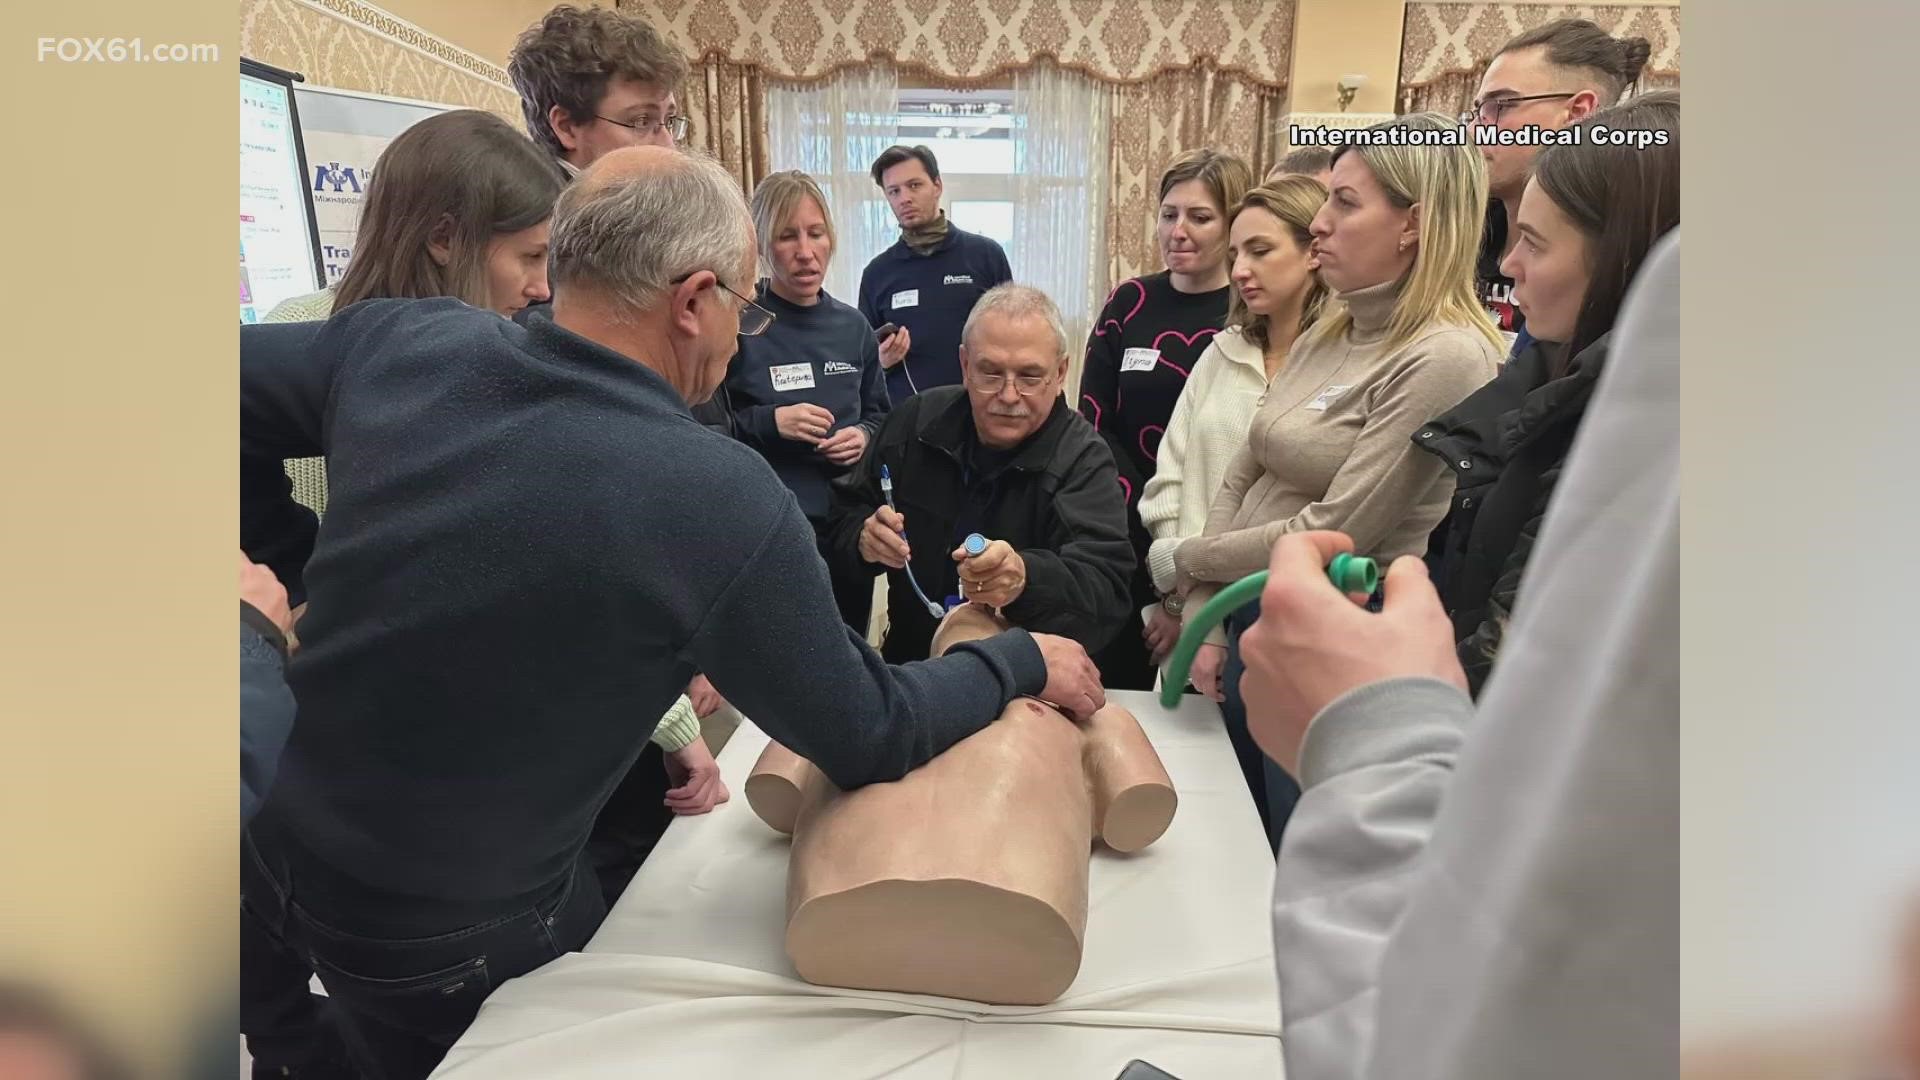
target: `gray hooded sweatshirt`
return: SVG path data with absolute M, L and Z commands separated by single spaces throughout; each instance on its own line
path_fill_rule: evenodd
M 1301 797 L 1277 863 L 1275 922 L 1287 1080 L 1505 1080 L 1610 1080 L 1671 1075 L 1678 1055 L 1679 743 L 1679 233 L 1656 246 L 1622 308 L 1614 356 L 1571 452 L 1499 659 L 1479 705 L 1441 681 L 1405 677 L 1362 687 L 1333 702 L 1313 720 L 1302 748 Z

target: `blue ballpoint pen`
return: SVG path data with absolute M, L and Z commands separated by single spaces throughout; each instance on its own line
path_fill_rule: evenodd
M 917 597 L 935 619 L 942 619 L 946 613 L 944 607 L 931 601 L 918 583 L 909 560 L 905 568 L 905 572 L 911 587 Z M 888 467 L 883 463 L 881 467 L 881 488 L 888 507 L 898 513 L 893 496 L 893 487 Z M 904 530 L 901 539 L 905 539 Z

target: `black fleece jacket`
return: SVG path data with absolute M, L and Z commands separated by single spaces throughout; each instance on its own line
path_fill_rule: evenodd
M 864 521 L 884 502 L 879 470 L 884 463 L 891 473 L 897 507 L 904 517 L 916 580 L 936 604 L 958 594 L 958 572 L 951 554 L 971 531 L 1009 543 L 1025 560 L 1026 588 L 1002 613 L 1016 626 L 1075 639 L 1091 653 L 1103 646 L 1127 620 L 1130 603 L 1128 583 L 1136 560 L 1127 532 L 1125 500 L 1111 452 L 1092 426 L 1058 397 L 1044 426 L 1015 449 L 998 453 L 981 449 L 964 386 L 929 389 L 895 406 L 860 462 L 834 484 L 833 507 L 826 532 L 829 555 L 846 574 L 876 574 L 887 568 L 863 560 L 857 546 Z M 889 570 L 889 632 L 882 653 L 895 663 L 926 656 L 937 623 L 914 595 L 903 571 Z

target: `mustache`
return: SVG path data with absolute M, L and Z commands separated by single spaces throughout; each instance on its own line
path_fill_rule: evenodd
M 988 414 L 992 416 L 1011 419 L 1023 419 L 1030 418 L 1033 414 L 1032 410 L 1024 407 L 1010 410 L 996 407 L 989 407 Z

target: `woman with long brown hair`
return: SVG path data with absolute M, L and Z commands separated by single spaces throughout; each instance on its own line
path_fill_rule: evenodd
M 477 110 L 454 110 L 421 120 L 395 138 L 378 158 L 357 229 L 352 258 L 340 281 L 327 289 L 281 302 L 263 322 L 322 320 L 334 310 L 365 299 L 451 297 L 510 316 L 526 306 L 547 300 L 546 259 L 548 221 L 566 179 L 555 163 L 525 136 L 495 115 Z
M 1654 244 L 1680 222 L 1679 93 L 1656 91 L 1592 114 L 1573 125 L 1591 136 L 1577 144 L 1549 146 L 1540 152 L 1518 209 L 1519 240 L 1502 263 L 1533 340 L 1505 366 L 1498 378 L 1416 432 L 1414 444 L 1438 457 L 1458 478 L 1448 517 L 1432 535 L 1427 562 L 1453 621 L 1462 663 L 1476 695 L 1492 668 L 1541 521 L 1608 354 L 1614 322 L 1627 290 Z M 1595 129 L 1655 133 L 1662 141 L 1643 147 L 1595 140 Z
M 509 316 L 549 297 L 546 275 L 547 226 L 556 200 L 567 181 L 557 164 L 526 137 L 495 115 L 477 110 L 454 110 L 421 120 L 397 136 L 379 156 L 362 210 L 350 263 L 340 281 L 324 289 L 282 301 L 261 320 L 270 323 L 325 320 L 334 311 L 365 299 L 450 297 Z M 325 459 L 311 458 L 286 462 L 296 501 L 318 513 L 326 511 Z

